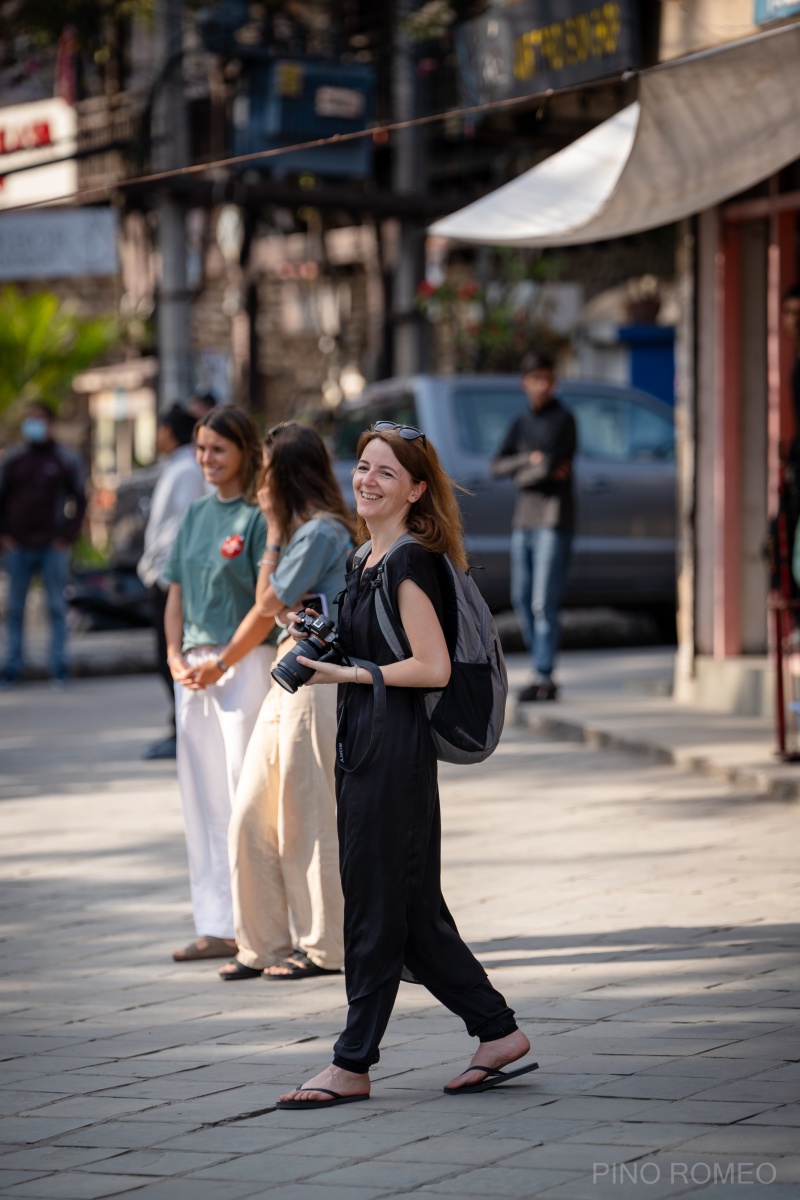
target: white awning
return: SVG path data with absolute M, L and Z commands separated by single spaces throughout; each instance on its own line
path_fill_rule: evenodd
M 464 242 L 526 246 L 571 245 L 622 236 L 661 226 L 705 209 L 756 184 L 800 156 L 800 22 L 751 38 L 662 65 L 641 73 L 638 101 L 510 183 L 432 225 L 429 233 Z

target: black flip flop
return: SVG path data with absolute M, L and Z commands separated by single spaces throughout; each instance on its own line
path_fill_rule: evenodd
M 252 968 L 241 963 L 236 959 L 227 965 L 235 967 L 233 971 L 224 971 L 221 967 L 218 971 L 218 975 L 223 982 L 237 981 L 256 978 L 262 975 L 262 970 L 259 968 Z
M 354 1102 L 365 1101 L 370 1098 L 369 1094 L 344 1095 L 322 1087 L 310 1087 L 308 1088 L 297 1088 L 296 1091 L 307 1091 L 323 1093 L 331 1097 L 331 1099 L 320 1101 L 312 1101 L 308 1102 L 299 1100 L 277 1101 L 276 1107 L 280 1109 L 321 1109 Z
M 506 1072 L 485 1066 L 476 1064 L 464 1071 L 462 1075 L 479 1070 L 485 1072 L 489 1077 L 475 1084 L 452 1088 L 445 1086 L 443 1090 L 445 1094 L 453 1096 L 482 1092 L 503 1084 L 517 1077 L 538 1069 L 539 1063 L 533 1063 L 513 1071 Z
M 323 968 L 314 963 L 303 951 L 294 949 L 290 957 L 275 965 L 288 968 L 283 974 L 273 974 L 267 971 L 263 972 L 263 978 L 268 981 L 278 981 L 302 979 L 330 975 L 341 975 L 341 969 L 329 969 Z M 300 962 L 290 961 L 294 959 L 300 960 Z

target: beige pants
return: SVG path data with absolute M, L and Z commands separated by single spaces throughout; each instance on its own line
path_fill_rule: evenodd
M 317 966 L 335 970 L 343 966 L 343 900 L 339 875 L 334 776 L 337 689 L 333 685 L 301 686 L 293 696 L 274 682 L 263 704 L 247 750 L 237 789 L 229 831 L 229 849 L 237 957 L 246 966 L 261 968 L 276 964 L 299 946 Z

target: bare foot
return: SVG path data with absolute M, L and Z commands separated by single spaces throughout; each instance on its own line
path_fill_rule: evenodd
M 370 1095 L 370 1082 L 368 1074 L 356 1074 L 331 1065 L 303 1085 L 304 1090 L 296 1089 L 280 1096 L 281 1101 L 296 1100 L 312 1103 L 332 1099 L 329 1095 L 314 1090 L 315 1084 L 344 1096 L 357 1095 Z
M 174 951 L 172 956 L 174 961 L 191 961 L 199 959 L 225 957 L 236 953 L 237 947 L 235 940 L 203 935 L 199 937 L 193 942 L 181 949 Z
M 263 972 L 263 975 L 286 976 L 294 974 L 294 968 L 302 968 L 308 964 L 295 957 L 291 954 L 278 963 L 266 967 Z
M 465 1085 L 477 1084 L 489 1076 L 481 1070 L 479 1064 L 499 1070 L 523 1057 L 530 1051 L 530 1041 L 521 1030 L 518 1029 L 507 1037 L 489 1042 L 481 1043 L 472 1058 L 470 1067 L 462 1074 L 453 1079 L 446 1085 L 449 1089 L 456 1090 Z

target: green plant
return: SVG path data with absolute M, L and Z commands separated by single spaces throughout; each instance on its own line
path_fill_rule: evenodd
M 16 409 L 36 400 L 45 400 L 58 407 L 69 393 L 74 376 L 94 363 L 117 339 L 119 333 L 116 321 L 110 318 L 83 318 L 51 293 L 41 292 L 27 296 L 12 285 L 0 290 L 0 419 L 13 415 Z

